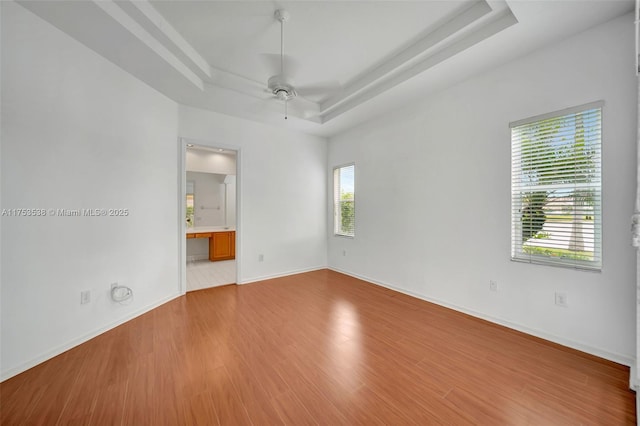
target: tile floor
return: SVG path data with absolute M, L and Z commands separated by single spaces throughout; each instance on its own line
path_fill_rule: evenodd
M 196 261 L 187 262 L 186 274 L 187 278 L 187 291 L 190 291 L 236 283 L 236 261 L 234 260 L 212 262 L 208 260 L 200 260 Z

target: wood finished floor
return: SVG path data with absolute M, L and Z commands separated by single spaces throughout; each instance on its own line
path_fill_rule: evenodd
M 526 335 L 327 270 L 323 270 L 241 286 L 225 286 L 187 294 L 5 382 L 0 385 L 2 424 L 163 425 L 314 425 L 509 424 L 556 425 L 589 424 L 616 425 L 635 424 L 635 394 L 627 389 L 629 368 Z

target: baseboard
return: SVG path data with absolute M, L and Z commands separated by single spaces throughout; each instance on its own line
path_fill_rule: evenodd
M 327 269 L 347 275 L 420 299 L 460 312 L 494 323 L 549 341 L 596 356 L 630 367 L 635 364 L 635 359 L 624 355 L 614 353 L 567 339 L 513 322 L 489 315 L 444 301 L 421 294 L 413 292 L 358 274 L 332 267 Z
M 156 308 L 176 298 L 181 296 L 181 294 L 176 294 L 171 296 L 164 298 L 157 302 L 146 306 L 121 318 L 114 322 L 90 332 L 80 337 L 67 342 L 52 349 L 15 367 L 9 369 L 0 373 L 0 383 L 31 368 L 81 344 L 86 342 L 99 335 L 135 318 Z
M 254 277 L 247 279 L 241 280 L 238 284 L 242 285 L 270 279 L 280 278 L 283 277 L 302 273 L 309 272 L 326 269 L 329 268 L 325 265 L 321 265 L 323 266 L 318 266 L 307 268 L 289 271 L 277 274 Z

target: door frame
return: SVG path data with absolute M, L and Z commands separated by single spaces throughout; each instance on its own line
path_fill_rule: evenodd
M 236 237 L 236 284 L 241 283 L 242 233 L 241 229 L 242 225 L 242 189 L 241 168 L 242 160 L 241 149 L 239 146 L 216 142 L 179 137 L 178 140 L 178 204 L 178 219 L 177 234 L 178 242 L 179 272 L 178 289 L 180 294 L 186 294 L 186 225 L 185 219 L 186 215 L 186 154 L 187 144 L 199 145 L 214 148 L 221 148 L 227 150 L 232 150 L 236 152 L 236 223 L 235 227 Z

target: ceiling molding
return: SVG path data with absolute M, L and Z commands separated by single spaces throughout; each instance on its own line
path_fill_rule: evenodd
M 479 0 L 461 8 L 451 17 L 443 22 L 439 26 L 425 34 L 413 43 L 376 66 L 362 73 L 347 84 L 342 92 L 333 97 L 321 103 L 322 117 L 333 117 L 332 111 L 345 110 L 338 107 L 348 102 L 353 107 L 360 103 L 358 95 L 371 90 L 375 84 L 386 78 L 442 42 L 493 11 L 485 0 Z
M 373 83 L 349 99 L 338 100 L 326 108 L 322 108 L 321 116 L 324 123 L 375 97 L 380 94 L 433 67 L 453 56 L 519 22 L 508 8 L 489 17 L 484 24 L 457 41 L 439 50 L 435 50 L 414 64 L 402 70 L 398 67 Z
M 164 77 L 174 78 L 176 72 L 198 91 L 184 90 L 184 85 L 174 80 L 172 85 L 158 89 L 177 101 L 190 101 L 198 96 L 209 97 L 222 92 L 213 89 L 215 85 L 227 95 L 223 97 L 232 100 L 234 111 L 242 111 L 240 104 L 254 105 L 257 101 L 265 103 L 263 110 L 283 109 L 267 90 L 265 82 L 258 82 L 235 73 L 213 67 L 204 58 L 148 0 L 94 0 L 88 3 L 101 10 L 121 28 L 137 39 L 137 44 L 128 43 L 119 47 L 118 52 L 105 44 L 114 35 L 123 38 L 123 34 L 113 34 L 116 26 L 105 24 L 103 40 L 91 34 L 89 28 L 74 28 L 80 25 L 61 18 L 53 19 L 61 29 L 82 40 L 93 37 L 93 42 L 87 45 L 134 74 L 143 77 L 144 81 L 157 81 L 162 79 L 162 70 L 139 64 L 128 63 L 121 57 L 145 56 L 154 55 L 165 64 Z M 335 96 L 320 103 L 299 97 L 289 104 L 289 115 L 314 123 L 324 123 L 356 107 L 444 60 L 456 53 L 494 34 L 509 25 L 496 25 L 496 21 L 506 23 L 504 15 L 493 20 L 485 18 L 497 15 L 486 0 L 472 0 L 464 4 L 401 50 L 381 60 L 378 64 L 355 77 Z M 49 20 L 61 11 L 53 10 L 52 4 L 62 9 L 77 7 L 77 2 L 47 2 L 19 1 L 25 6 Z M 462 35 L 466 37 L 444 49 L 443 44 Z M 215 105 L 211 100 L 203 98 L 198 104 Z M 516 22 L 507 7 L 511 25 Z M 470 30 L 474 25 L 481 29 Z M 166 64 L 174 71 L 168 71 Z
M 182 64 L 201 77 L 206 85 L 215 85 L 252 98 L 264 100 L 271 98 L 271 94 L 267 91 L 264 83 L 255 81 L 234 73 L 216 68 L 210 65 L 179 33 L 147 0 L 119 0 L 118 5 L 133 19 L 168 50 L 172 52 Z M 307 100 L 303 100 L 307 108 L 311 110 L 314 122 L 319 122 L 319 105 Z M 302 118 L 306 118 L 309 114 L 298 113 L 298 109 L 292 107 L 292 113 Z M 123 26 L 129 19 L 114 16 Z M 98 3 L 103 0 L 93 0 Z M 140 40 L 145 42 L 145 38 Z
M 159 56 L 179 72 L 188 80 L 201 90 L 204 90 L 204 84 L 201 78 L 198 76 L 163 44 L 153 36 L 128 14 L 115 2 L 111 0 L 94 0 L 94 4 L 105 12 Z
M 134 1 L 119 1 L 118 5 L 132 17 L 150 33 L 159 40 L 165 38 L 161 42 L 171 51 L 182 59 L 189 68 L 206 80 L 210 79 L 212 75 L 212 70 L 210 65 L 148 1 L 144 0 L 138 0 Z
M 193 1 L 157 2 L 146 0 L 85 0 L 81 1 L 15 0 L 21 5 L 132 75 L 180 104 L 320 135 L 330 134 L 429 94 L 497 64 L 519 56 L 551 42 L 632 10 L 632 1 L 595 1 L 586 9 L 583 2 L 519 2 L 508 0 L 465 0 L 454 2 L 403 2 L 384 7 L 375 1 L 355 2 L 285 2 L 280 5 L 294 11 L 301 17 L 296 39 L 291 40 L 296 57 L 304 58 L 305 74 L 310 81 L 335 81 L 343 86 L 341 90 L 323 98 L 315 94 L 306 99 L 299 96 L 289 104 L 289 120 L 283 120 L 284 105 L 269 93 L 258 56 L 266 51 L 273 54 L 270 40 L 275 39 L 277 22 L 272 16 L 275 5 L 258 2 Z M 337 16 L 334 27 L 330 26 L 332 16 Z
M 193 94 L 203 96 L 203 82 L 197 76 L 181 65 L 177 59 L 155 42 L 145 43 L 139 37 L 150 39 L 149 34 L 145 36 L 136 23 L 129 21 L 132 32 L 127 29 L 112 16 L 123 14 L 118 12 L 118 5 L 111 1 L 111 5 L 106 7 L 111 13 L 92 1 L 41 1 L 17 0 L 18 4 L 56 27 L 87 47 L 150 86 L 178 102 L 184 102 Z M 156 47 L 156 51 L 150 47 Z

